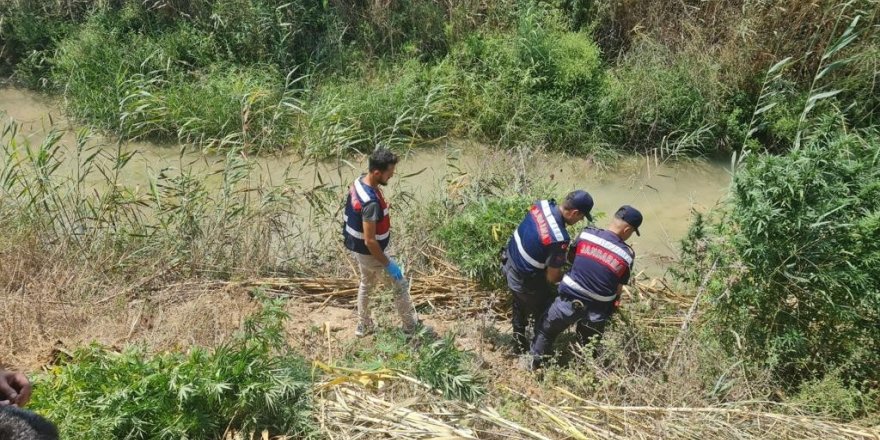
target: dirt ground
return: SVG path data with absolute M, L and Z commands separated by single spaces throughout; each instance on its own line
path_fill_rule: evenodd
M 203 287 L 194 283 L 168 286 L 160 291 L 126 297 L 113 294 L 84 303 L 49 298 L 23 305 L 13 295 L 4 299 L 8 307 L 5 321 L 10 322 L 9 315 L 16 315 L 21 326 L 3 330 L 0 356 L 5 366 L 33 374 L 50 364 L 61 354 L 94 342 L 118 349 L 128 344 L 142 344 L 155 351 L 186 349 L 191 346 L 215 346 L 226 340 L 241 327 L 246 317 L 255 311 L 258 305 L 247 288 L 206 283 Z M 285 307 L 290 316 L 286 325 L 290 346 L 308 358 L 327 362 L 340 357 L 345 349 L 355 344 L 370 344 L 373 337 L 355 338 L 356 312 L 354 304 L 308 301 L 295 297 L 287 300 Z M 479 367 L 490 379 L 506 376 L 517 366 L 509 347 L 510 331 L 507 321 L 491 312 L 478 316 L 464 316 L 451 308 L 438 308 L 429 313 L 420 312 L 420 318 L 442 335 L 454 333 L 458 347 L 476 353 Z M 400 325 L 388 298 L 377 298 L 372 312 L 379 326 Z

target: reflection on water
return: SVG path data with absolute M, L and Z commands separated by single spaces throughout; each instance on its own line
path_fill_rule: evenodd
M 599 169 L 587 159 L 542 153 L 502 152 L 467 142 L 449 141 L 436 148 L 421 150 L 408 154 L 398 166 L 397 174 L 386 191 L 393 201 L 406 194 L 407 202 L 399 209 L 417 209 L 426 202 L 440 198 L 449 190 L 449 176 L 477 176 L 492 172 L 500 167 L 517 169 L 534 180 L 553 183 L 554 191 L 546 196 L 560 197 L 572 189 L 583 188 L 592 194 L 596 202 L 594 213 L 599 213 L 598 225 L 602 227 L 621 204 L 630 204 L 640 209 L 645 218 L 640 237 L 635 236 L 630 240 L 637 253 L 637 265 L 652 275 L 659 275 L 677 253 L 677 243 L 686 234 L 692 209 L 705 210 L 712 207 L 726 194 L 730 178 L 727 167 L 717 163 L 656 164 L 643 158 L 628 158 L 610 170 Z M 366 168 L 363 158 L 314 163 L 289 154 L 247 157 L 254 169 L 250 179 L 269 185 L 279 185 L 292 176 L 302 187 L 346 185 Z M 62 116 L 56 103 L 31 92 L 7 88 L 0 90 L 0 111 L 20 124 L 18 138 L 27 137 L 32 144 L 39 144 L 52 128 L 62 131 L 62 144 L 67 146 L 66 157 L 73 158 L 77 134 L 70 122 Z M 188 168 L 197 173 L 217 170 L 224 157 L 192 151 L 181 152 L 177 146 L 165 146 L 142 142 L 128 142 L 118 147 L 125 152 L 136 151 L 119 183 L 131 187 L 143 187 L 164 168 L 168 172 Z M 96 135 L 89 142 L 111 151 L 117 147 L 113 142 Z M 77 167 L 76 160 L 67 160 L 59 172 L 74 175 Z M 311 211 L 304 208 L 303 217 L 311 217 Z M 95 174 L 92 184 L 104 181 Z M 326 225 L 336 231 L 338 224 Z

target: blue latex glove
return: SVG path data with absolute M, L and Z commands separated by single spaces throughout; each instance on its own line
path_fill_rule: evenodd
M 399 265 L 393 260 L 389 260 L 388 266 L 387 264 L 386 269 L 392 279 L 396 281 L 402 280 L 404 276 L 402 271 Z

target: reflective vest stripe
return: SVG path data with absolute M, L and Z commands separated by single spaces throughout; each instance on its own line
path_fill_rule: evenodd
M 370 198 L 366 190 L 360 180 L 360 178 L 356 178 L 354 182 L 354 187 L 361 202 L 364 203 L 369 202 Z
M 579 238 L 590 242 L 600 246 L 612 252 L 625 261 L 631 266 L 633 262 L 633 257 L 627 251 L 615 244 L 599 236 L 586 232 L 582 232 Z
M 545 218 L 553 233 L 555 237 L 556 241 L 566 241 L 555 218 L 550 208 L 549 202 L 546 200 L 541 200 L 541 207 Z
M 348 234 L 360 240 L 364 240 L 364 236 L 361 232 L 357 231 L 350 226 L 346 224 L 345 229 Z M 390 231 L 383 234 L 379 234 L 375 236 L 376 240 L 379 241 L 386 239 L 390 236 Z
M 349 195 L 350 203 L 354 211 L 358 212 L 362 209 L 362 205 L 360 201 L 360 197 L 357 195 L 353 185 L 349 190 Z
M 586 289 L 579 284 L 572 278 L 568 275 L 565 275 L 562 281 L 565 285 L 578 293 L 586 297 L 602 302 L 610 302 L 615 300 L 616 294 L 609 296 L 605 296 L 594 293 L 590 290 Z
M 517 246 L 519 253 L 524 260 L 529 264 L 537 269 L 543 269 L 547 266 L 533 259 L 525 250 L 522 244 L 521 238 L 517 229 L 514 232 L 514 240 Z
M 376 239 L 382 249 L 386 248 L 390 239 L 390 219 L 388 207 L 379 189 L 370 187 L 358 178 L 350 185 L 348 199 L 344 209 L 343 216 L 344 224 L 342 230 L 346 247 L 351 250 L 365 255 L 370 252 L 366 244 L 363 229 L 363 207 L 370 203 L 378 203 L 381 210 L 380 219 L 375 223 L 376 231 Z

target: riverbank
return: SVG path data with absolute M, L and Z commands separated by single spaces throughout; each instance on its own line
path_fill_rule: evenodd
M 504 1 L 482 6 L 417 0 L 404 4 L 319 4 L 258 0 L 216 0 L 172 6 L 131 1 L 112 3 L 78 0 L 75 7 L 20 1 L 0 6 L 2 42 L 0 68 L 20 84 L 62 97 L 67 114 L 126 139 L 192 144 L 196 149 L 293 152 L 308 157 L 346 157 L 381 143 L 404 149 L 443 137 L 466 138 L 505 149 L 526 145 L 605 160 L 632 152 L 669 158 L 727 154 L 752 143 L 768 151 L 784 151 L 801 133 L 806 113 L 844 118 L 857 129 L 877 123 L 876 65 L 878 41 L 876 0 L 845 3 L 827 1 L 778 7 L 767 4 L 688 5 L 660 0 L 640 0 L 626 9 L 609 2 L 553 4 L 529 1 Z
M 640 256 L 640 268 L 655 276 L 660 276 L 677 257 L 678 243 L 686 233 L 693 210 L 705 212 L 726 196 L 730 175 L 725 164 L 701 161 L 675 163 L 657 162 L 653 157 L 635 157 L 619 160 L 615 166 L 600 166 L 588 159 L 540 151 L 522 151 L 512 156 L 483 145 L 459 140 L 444 142 L 430 149 L 421 148 L 406 153 L 396 177 L 388 188 L 390 197 L 408 209 L 415 209 L 448 198 L 450 186 L 487 179 L 495 168 L 510 167 L 510 172 L 524 176 L 533 190 L 546 189 L 540 197 L 559 197 L 576 188 L 585 188 L 593 194 L 600 220 L 622 204 L 632 204 L 639 207 L 650 221 L 646 221 L 643 234 L 634 245 Z M 56 173 L 62 178 L 75 176 L 78 171 L 74 148 L 79 128 L 65 117 L 52 100 L 24 90 L 6 88 L 0 90 L 0 112 L 7 114 L 4 120 L 18 123 L 17 138 L 38 146 L 53 128 L 59 132 L 63 158 Z M 365 167 L 358 159 L 315 162 L 292 154 L 248 155 L 244 160 L 250 170 L 246 179 L 253 185 L 272 186 L 283 185 L 287 179 L 294 179 L 306 192 L 319 188 L 327 194 L 342 194 L 345 186 Z M 130 188 L 147 188 L 162 170 L 173 175 L 183 171 L 207 177 L 210 191 L 223 183 L 216 174 L 226 157 L 189 150 L 181 152 L 185 145 L 158 145 L 145 142 L 124 142 L 119 152 L 133 155 L 115 183 Z M 116 154 L 116 146 L 112 140 L 96 135 L 87 143 L 109 154 Z M 303 237 L 304 241 L 336 233 L 336 221 L 328 219 L 327 224 L 315 225 L 320 231 Z M 315 208 L 306 202 L 297 212 L 302 223 L 316 216 Z M 85 179 L 87 184 L 100 185 L 105 177 L 96 173 Z M 318 210 L 335 211 L 330 200 Z M 405 219 L 413 216 L 405 212 L 398 212 Z

